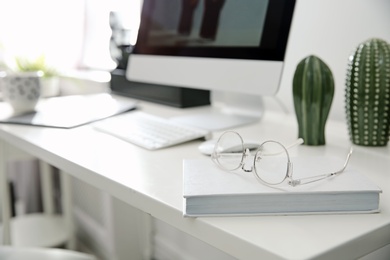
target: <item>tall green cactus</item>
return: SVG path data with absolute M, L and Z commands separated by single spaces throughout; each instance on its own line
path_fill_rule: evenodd
M 327 119 L 333 99 L 334 93 L 334 81 L 332 73 L 328 66 L 318 57 L 311 55 L 304 59 L 297 65 L 293 80 L 293 95 L 295 110 L 298 122 L 299 130 L 299 138 L 303 138 L 305 145 L 325 145 L 325 127 Z
M 346 93 L 345 97 L 346 103 L 346 112 L 349 132 L 351 140 L 354 144 L 366 146 L 384 146 L 388 143 L 390 131 L 390 46 L 386 41 L 374 38 L 361 43 L 350 57 L 347 70 L 346 85 Z

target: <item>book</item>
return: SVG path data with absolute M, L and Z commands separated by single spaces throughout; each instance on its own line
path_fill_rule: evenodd
M 211 216 L 260 215 L 320 214 L 363 213 L 370 213 L 379 212 L 379 204 L 381 189 L 364 175 L 348 166 L 344 172 L 339 175 L 316 182 L 292 187 L 286 182 L 276 186 L 268 186 L 257 180 L 253 173 L 244 171 L 228 172 L 221 169 L 209 159 L 184 159 L 183 164 L 183 216 L 188 217 Z M 340 169 L 344 163 L 342 159 L 330 157 L 301 156 L 291 158 L 293 165 L 293 178 L 297 179 L 335 171 Z

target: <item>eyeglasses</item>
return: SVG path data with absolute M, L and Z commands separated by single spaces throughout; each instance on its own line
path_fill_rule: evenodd
M 271 140 L 264 142 L 257 147 L 253 159 L 253 163 L 250 167 L 246 167 L 245 161 L 251 156 L 250 148 L 245 145 L 243 139 L 237 132 L 231 131 L 227 131 L 222 134 L 215 145 L 211 158 L 221 169 L 228 171 L 233 171 L 240 168 L 246 172 L 253 172 L 256 178 L 261 182 L 268 185 L 277 185 L 282 183 L 287 179 L 289 185 L 294 186 L 311 183 L 341 174 L 347 166 L 352 152 L 352 148 L 350 149 L 345 162 L 340 170 L 324 174 L 298 179 L 293 179 L 292 175 L 293 171 L 292 163 L 289 156 L 288 149 L 303 143 L 303 139 L 299 139 L 290 146 L 286 147 L 279 142 Z

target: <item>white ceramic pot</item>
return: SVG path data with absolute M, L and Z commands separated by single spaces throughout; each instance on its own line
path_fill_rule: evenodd
M 42 76 L 42 72 L 0 72 L 0 88 L 2 92 L 4 101 L 11 105 L 13 109 L 15 114 L 25 113 L 29 112 L 33 112 L 41 96 L 41 85 L 40 80 Z

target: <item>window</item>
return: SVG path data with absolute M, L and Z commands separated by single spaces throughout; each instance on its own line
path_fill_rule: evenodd
M 0 62 L 12 67 L 14 63 L 15 57 L 23 57 L 29 59 L 34 59 L 42 55 L 46 58 L 47 63 L 61 70 L 72 69 L 94 69 L 111 70 L 115 68 L 116 64 L 111 58 L 109 48 L 111 33 L 109 22 L 110 11 L 120 10 L 123 12 L 129 10 L 130 26 L 138 26 L 137 22 L 139 9 L 139 0 L 23 0 L 2 0 L 2 7 L 0 11 Z

